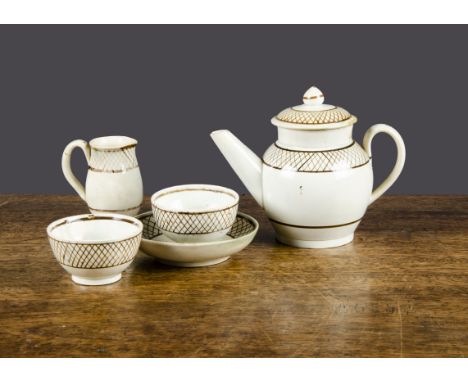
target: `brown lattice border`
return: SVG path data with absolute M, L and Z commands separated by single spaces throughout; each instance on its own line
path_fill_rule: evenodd
M 108 149 L 106 150 L 94 148 L 91 149 L 91 155 L 89 165 L 90 170 L 98 172 L 107 172 L 114 173 L 125 172 L 139 167 L 136 156 L 136 145 L 131 145 L 126 147 L 117 149 Z
M 222 231 L 231 227 L 236 217 L 238 206 L 238 202 L 234 205 L 222 210 L 198 213 L 182 212 L 177 212 L 167 211 L 159 208 L 153 204 L 152 207 L 156 225 L 162 230 L 178 234 L 185 234 L 189 235 L 200 234 L 204 234 Z
M 361 146 L 355 142 L 350 145 L 339 149 L 322 151 L 299 151 L 281 148 L 275 144 L 269 147 L 263 157 L 263 162 L 269 166 L 278 169 L 285 169 L 300 172 L 333 172 L 355 168 L 363 166 L 369 162 L 370 158 Z
M 132 260 L 136 256 L 142 237 L 141 230 L 138 234 L 123 240 L 105 243 L 80 243 L 58 240 L 49 235 L 49 241 L 55 257 L 60 264 L 70 267 L 88 269 L 94 269 L 107 268 L 124 264 Z M 96 217 L 92 215 L 87 215 L 89 216 L 69 221 L 66 220 L 52 227 L 52 231 L 59 226 L 81 220 L 86 220 L 92 217 L 101 219 L 110 217 Z M 114 218 L 109 218 L 125 221 L 135 225 L 131 220 Z
M 239 237 L 244 236 L 252 232 L 257 228 L 254 222 L 248 218 L 239 214 L 238 214 L 234 223 L 227 235 L 234 239 Z M 152 212 L 150 211 L 136 217 L 143 223 L 143 239 L 151 240 L 163 234 L 158 228 Z
M 334 123 L 343 121 L 347 120 L 351 118 L 351 114 L 343 108 L 337 107 L 327 110 L 316 111 L 302 110 L 298 110 L 293 108 L 289 108 L 284 110 L 277 115 L 276 118 L 281 121 L 286 122 L 297 124 L 323 124 Z

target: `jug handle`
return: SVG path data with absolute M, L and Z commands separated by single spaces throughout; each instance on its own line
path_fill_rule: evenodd
M 81 148 L 84 153 L 87 162 L 89 165 L 90 157 L 90 147 L 88 143 L 83 140 L 79 139 L 71 142 L 66 146 L 62 155 L 62 170 L 66 179 L 69 183 L 82 199 L 86 201 L 85 196 L 85 190 L 82 184 L 76 177 L 73 173 L 71 169 L 71 157 L 72 153 L 75 148 Z
M 390 188 L 397 179 L 401 173 L 405 162 L 406 152 L 405 145 L 401 136 L 393 127 L 385 124 L 377 124 L 370 127 L 365 134 L 363 141 L 363 146 L 369 157 L 372 158 L 371 144 L 374 137 L 376 135 L 383 132 L 391 136 L 395 142 L 397 149 L 397 155 L 396 162 L 392 170 L 388 176 L 372 193 L 370 198 L 369 205 L 371 204 Z

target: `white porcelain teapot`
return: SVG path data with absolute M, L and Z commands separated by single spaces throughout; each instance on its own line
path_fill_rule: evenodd
M 269 147 L 261 159 L 227 130 L 219 130 L 211 133 L 212 139 L 260 206 L 264 208 L 275 230 L 279 241 L 288 245 L 307 248 L 324 248 L 340 246 L 352 241 L 356 229 L 364 215 L 368 206 L 383 194 L 396 180 L 403 169 L 406 154 L 404 143 L 399 133 L 392 127 L 382 124 L 374 125 L 366 132 L 362 147 L 352 138 L 352 130 L 357 118 L 340 107 L 324 104 L 324 96 L 318 88 L 312 86 L 303 96 L 303 104 L 285 109 L 270 120 L 278 129 L 278 140 Z M 382 132 L 389 134 L 395 141 L 398 153 L 395 166 L 384 182 L 372 192 L 373 182 L 371 143 L 375 135 Z

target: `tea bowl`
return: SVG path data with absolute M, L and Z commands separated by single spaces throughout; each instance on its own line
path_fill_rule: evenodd
M 47 232 L 52 250 L 55 257 L 62 267 L 68 272 L 75 283 L 85 285 L 101 285 L 113 283 L 120 280 L 122 272 L 130 265 L 138 251 L 142 235 L 143 225 L 139 220 L 132 217 L 116 214 L 86 214 L 67 217 L 52 222 L 47 228 Z
M 152 195 L 151 199 L 152 209 L 156 225 L 165 236 L 177 242 L 206 242 L 216 240 L 224 236 L 231 228 L 235 221 L 239 202 L 239 195 L 231 189 L 214 185 L 194 184 L 170 187 L 159 191 Z

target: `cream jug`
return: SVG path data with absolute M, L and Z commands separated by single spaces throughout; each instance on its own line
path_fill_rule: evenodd
M 369 128 L 364 137 L 363 147 L 353 140 L 352 130 L 357 118 L 340 107 L 324 104 L 324 96 L 318 88 L 312 87 L 303 95 L 303 104 L 285 109 L 270 121 L 278 128 L 278 140 L 269 147 L 261 159 L 227 130 L 219 130 L 211 133 L 212 139 L 260 206 L 264 208 L 275 230 L 278 241 L 288 245 L 307 248 L 324 248 L 340 246 L 352 241 L 356 229 L 364 215 L 368 206 L 381 196 L 396 180 L 402 171 L 405 160 L 405 146 L 400 134 L 388 125 L 378 124 Z M 375 135 L 382 132 L 392 136 L 397 148 L 397 159 L 393 169 L 384 182 L 372 191 L 373 179 L 371 144 Z
M 109 136 L 92 139 L 89 143 L 83 140 L 74 140 L 66 146 L 62 156 L 62 169 L 66 179 L 78 194 L 87 204 L 92 213 L 108 212 L 135 216 L 138 212 L 143 200 L 143 184 L 135 152 L 137 143 L 135 139 L 123 136 Z M 88 170 L 85 188 L 73 174 L 70 165 L 72 151 L 77 147 L 81 148 L 85 155 L 88 165 Z

